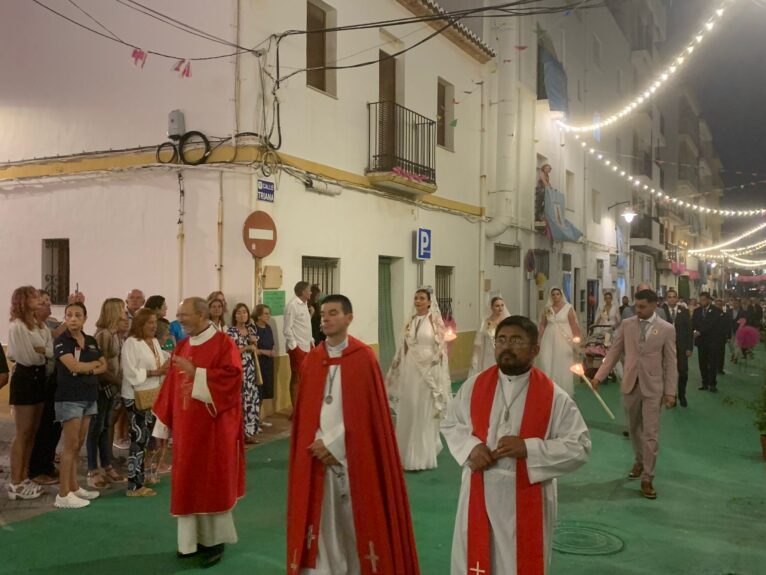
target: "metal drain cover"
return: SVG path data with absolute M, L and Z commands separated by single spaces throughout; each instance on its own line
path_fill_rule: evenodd
M 729 510 L 737 514 L 757 519 L 766 519 L 766 497 L 733 497 L 726 503 Z
M 594 523 L 561 521 L 555 530 L 553 540 L 553 549 L 559 553 L 590 556 L 617 554 L 625 548 L 624 540 L 616 534 L 609 531 L 607 526 Z

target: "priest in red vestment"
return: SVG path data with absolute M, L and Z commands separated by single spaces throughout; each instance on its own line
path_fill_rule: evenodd
M 172 364 L 153 409 L 157 417 L 154 436 L 167 437 L 168 430 L 172 431 L 173 443 L 171 514 L 178 518 L 178 555 L 182 558 L 201 555 L 203 568 L 221 561 L 225 543 L 236 543 L 237 539 L 232 512 L 238 498 L 244 495 L 245 481 L 244 445 L 241 396 L 243 370 L 239 351 L 230 338 L 214 329 L 209 320 L 207 303 L 201 298 L 187 298 L 179 306 L 178 317 L 189 337 L 180 342 L 172 357 Z
M 372 349 L 346 333 L 353 318 L 351 302 L 343 295 L 328 295 L 321 304 L 321 325 L 327 339 L 308 354 L 301 371 L 301 382 L 293 422 L 289 469 L 287 545 L 287 575 L 418 575 L 420 571 L 415 546 L 408 499 L 383 380 L 377 359 Z
M 553 531 L 556 521 L 556 478 L 575 470 L 587 461 L 591 448 L 589 432 L 573 399 L 544 373 L 532 365 L 539 351 L 537 326 L 526 317 L 512 315 L 498 324 L 494 335 L 496 364 L 466 381 L 450 405 L 441 428 L 452 455 L 463 468 L 462 483 L 453 538 L 451 575 L 546 575 L 551 558 Z

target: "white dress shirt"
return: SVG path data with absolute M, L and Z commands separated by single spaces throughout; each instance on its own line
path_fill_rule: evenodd
M 284 323 L 284 328 L 283 332 L 285 337 L 287 349 L 292 350 L 296 349 L 297 347 L 306 352 L 310 352 L 313 341 L 312 335 L 311 318 L 308 309 L 307 303 L 296 296 L 285 306 Z
M 147 390 L 159 387 L 163 380 L 163 376 L 148 377 L 147 372 L 151 370 L 157 370 L 166 361 L 168 354 L 161 347 L 157 339 L 153 338 L 152 342 L 156 356 L 145 342 L 130 336 L 123 345 L 121 356 L 123 375 L 121 394 L 124 399 L 135 400 L 135 390 Z M 157 363 L 157 357 L 159 357 L 159 367 Z

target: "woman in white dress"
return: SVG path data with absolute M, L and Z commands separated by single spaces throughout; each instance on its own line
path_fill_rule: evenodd
M 386 383 L 392 408 L 396 416 L 396 435 L 404 470 L 421 470 L 437 468 L 437 456 L 442 448 L 439 432 L 439 426 L 451 397 L 451 384 L 445 340 L 445 327 L 438 306 L 428 290 L 420 289 L 415 293 L 414 302 L 415 311 L 406 324 L 402 340 L 386 378 Z
M 598 311 L 594 325 L 597 326 L 609 327 L 609 330 L 604 330 L 605 339 L 604 343 L 606 347 L 610 346 L 615 332 L 621 322 L 621 315 L 618 306 L 613 303 L 613 294 L 610 292 L 604 292 L 604 303 Z
M 570 367 L 575 363 L 576 358 L 575 354 L 581 340 L 581 334 L 573 307 L 566 300 L 560 288 L 555 287 L 550 290 L 549 297 L 539 326 L 541 351 L 537 359 L 537 364 L 551 379 L 571 396 L 574 396 L 574 386 L 573 375 L 570 371 Z
M 496 364 L 494 341 L 496 326 L 504 319 L 510 315 L 505 305 L 503 298 L 499 296 L 494 296 L 490 302 L 490 314 L 482 324 L 475 337 L 473 355 L 468 377 L 475 375 Z

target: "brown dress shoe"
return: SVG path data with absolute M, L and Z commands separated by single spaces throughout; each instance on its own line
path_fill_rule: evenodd
M 634 464 L 631 470 L 628 475 L 629 480 L 630 479 L 638 479 L 641 475 L 643 471 L 643 465 L 641 464 L 635 463 L 637 464 Z
M 641 492 L 643 496 L 648 499 L 652 499 L 652 500 L 657 498 L 657 494 L 653 486 L 651 481 L 641 481 Z

